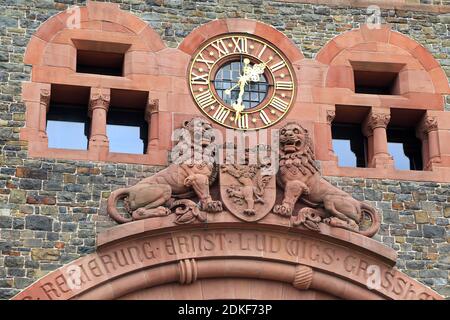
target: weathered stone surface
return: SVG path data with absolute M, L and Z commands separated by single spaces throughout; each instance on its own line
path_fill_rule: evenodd
M 24 266 L 24 257 L 16 256 L 6 256 L 4 260 L 4 266 L 6 267 L 19 268 Z
M 10 203 L 25 203 L 26 201 L 26 191 L 22 190 L 14 189 L 12 189 L 10 193 Z
M 25 226 L 26 229 L 34 230 L 51 231 L 52 231 L 52 227 L 53 219 L 45 216 L 33 215 L 31 215 L 26 217 L 26 221 Z
M 15 295 L 21 291 L 17 289 L 4 288 L 0 288 L 0 299 L 9 299 Z
M 58 261 L 60 257 L 60 251 L 57 249 L 32 249 L 31 252 L 31 258 L 36 261 L 46 260 L 47 261 Z
M 416 211 L 415 213 L 414 211 L 415 221 L 418 224 L 422 224 L 427 223 L 429 222 L 429 218 L 427 212 L 423 211 Z
M 16 176 L 22 178 L 30 178 L 35 179 L 46 180 L 47 178 L 47 170 L 29 168 L 25 167 L 18 167 L 16 170 Z
M 8 229 L 12 228 L 12 217 L 6 216 L 0 216 L 0 229 Z
M 423 233 L 425 238 L 437 238 L 444 237 L 446 233 L 444 227 L 431 225 L 424 225 L 423 228 Z

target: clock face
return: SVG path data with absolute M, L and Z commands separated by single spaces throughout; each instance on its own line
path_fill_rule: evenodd
M 292 104 L 295 96 L 296 87 L 292 69 L 287 60 L 274 46 L 260 38 L 246 35 L 232 34 L 209 40 L 195 55 L 190 67 L 189 77 L 190 89 L 196 103 L 203 113 L 219 124 L 230 128 L 242 130 L 252 130 L 264 128 L 272 125 L 279 121 L 288 111 Z

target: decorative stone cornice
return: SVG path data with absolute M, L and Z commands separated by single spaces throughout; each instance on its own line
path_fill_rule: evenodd
M 195 260 L 196 259 L 185 259 L 179 261 L 179 283 L 182 284 L 187 284 L 185 285 L 191 284 L 197 280 L 197 273 L 198 275 L 197 264 Z
M 328 124 L 331 124 L 335 117 L 335 110 L 327 110 L 326 113 L 326 119 Z
M 298 265 L 295 270 L 295 274 L 293 282 L 293 286 L 298 289 L 302 290 L 306 290 L 310 287 L 312 280 L 313 272 L 312 268 L 304 265 Z
M 89 110 L 90 112 L 95 109 L 100 108 L 101 108 L 107 111 L 109 107 L 110 101 L 110 96 L 109 94 L 101 93 L 96 93 L 91 95 L 89 106 Z

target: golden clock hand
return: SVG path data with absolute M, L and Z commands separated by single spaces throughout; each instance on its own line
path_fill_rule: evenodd
M 235 124 L 240 118 L 240 113 L 244 110 L 244 106 L 242 105 L 243 99 L 243 95 L 245 90 L 245 86 L 247 82 L 247 77 L 240 77 L 238 82 L 240 87 L 240 90 L 237 101 L 232 105 L 236 112 L 235 119 Z
M 241 79 L 245 79 L 246 83 L 248 80 L 248 78 L 252 68 L 250 67 L 249 66 L 250 60 L 247 58 L 246 57 L 243 61 L 244 65 L 243 75 L 242 73 L 239 77 L 238 83 L 234 85 L 234 86 L 230 88 L 225 90 L 225 94 L 230 95 L 232 90 L 238 86 L 240 86 L 240 83 Z
M 230 88 L 225 90 L 225 94 L 230 95 L 232 90 L 234 90 L 238 85 L 239 87 L 239 82 Z

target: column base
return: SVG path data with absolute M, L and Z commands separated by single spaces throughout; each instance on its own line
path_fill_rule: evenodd
M 104 161 L 107 159 L 109 152 L 109 141 L 104 139 L 103 137 L 100 139 L 90 139 L 89 142 L 88 153 L 89 151 L 89 158 L 92 160 L 99 160 Z
M 393 169 L 395 168 L 394 161 L 392 157 L 387 155 L 381 155 L 379 156 L 374 156 L 370 164 L 370 167 L 375 168 L 389 169 Z

